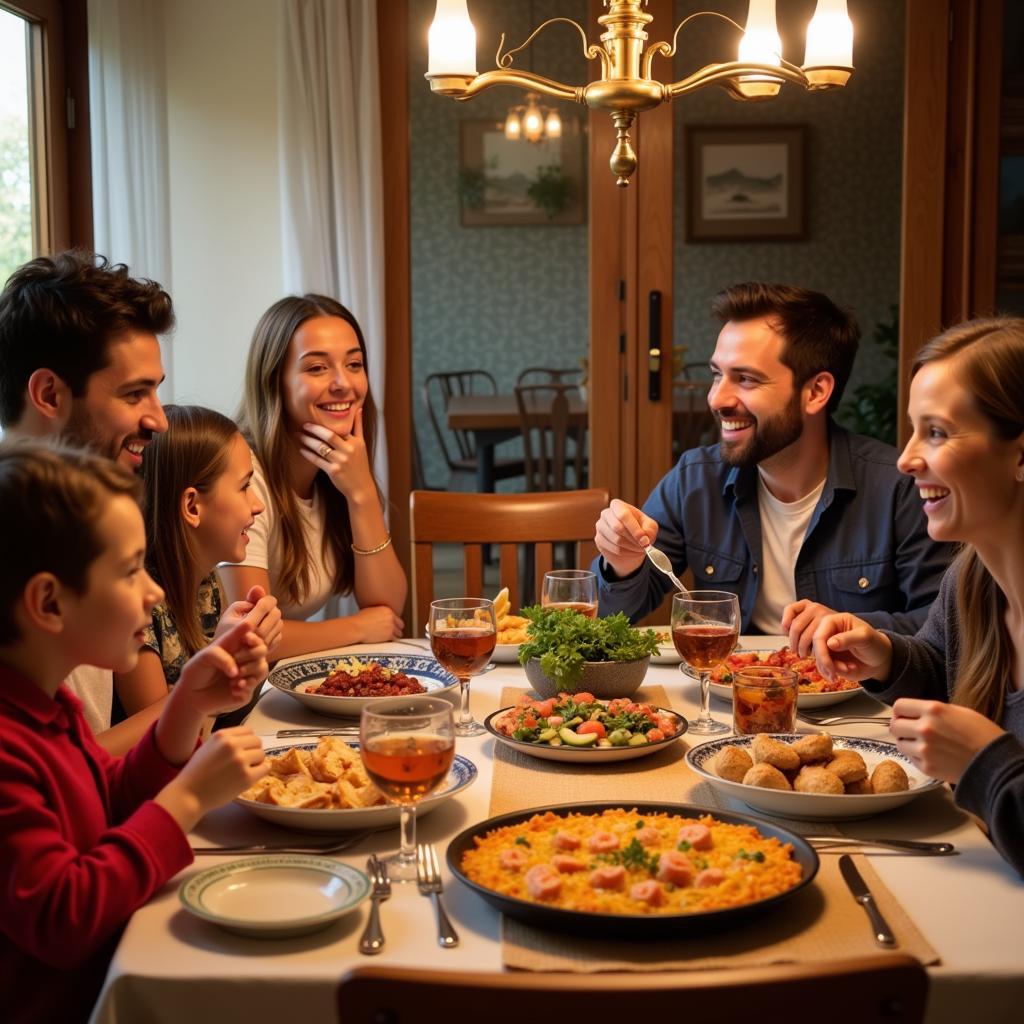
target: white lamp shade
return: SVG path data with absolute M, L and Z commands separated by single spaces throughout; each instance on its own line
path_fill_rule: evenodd
M 427 76 L 476 76 L 476 32 L 467 10 L 467 0 L 437 0 L 434 19 L 428 32 L 429 55 Z
M 526 139 L 530 141 L 537 141 L 543 133 L 544 121 L 543 117 L 539 109 L 535 105 L 531 104 L 527 108 L 522 118 L 523 133 Z
M 746 28 L 738 49 L 738 59 L 743 62 L 778 65 L 780 61 L 782 46 L 776 23 L 775 0 L 750 0 Z
M 818 0 L 814 16 L 808 26 L 804 67 L 835 67 L 852 69 L 853 27 L 848 15 L 846 0 Z
M 562 134 L 562 123 L 559 115 L 556 111 L 552 110 L 548 115 L 545 121 L 544 130 L 545 136 L 551 139 L 560 138 Z

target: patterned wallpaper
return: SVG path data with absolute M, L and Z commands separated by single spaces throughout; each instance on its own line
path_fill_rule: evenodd
M 856 73 L 845 91 L 810 95 L 789 86 L 769 104 L 739 104 L 718 90 L 706 89 L 675 102 L 677 152 L 674 341 L 688 345 L 687 361 L 708 358 L 718 330 L 707 314 L 710 297 L 725 284 L 752 278 L 785 281 L 819 289 L 857 310 L 865 338 L 849 389 L 888 370 L 870 355 L 870 333 L 898 299 L 904 0 L 848 0 L 855 27 Z M 520 90 L 495 89 L 463 105 L 433 94 L 425 81 L 427 33 L 435 0 L 410 0 L 410 98 L 413 379 L 417 429 L 428 483 L 443 486 L 448 475 L 419 395 L 425 375 L 438 370 L 479 367 L 491 370 L 501 391 L 510 391 L 519 371 L 529 365 L 574 365 L 587 351 L 587 225 L 461 227 L 458 200 L 459 122 L 461 118 L 504 117 L 510 103 L 523 101 Z M 807 239 L 788 243 L 683 243 L 683 123 L 771 123 L 808 125 Z M 561 15 L 579 20 L 596 42 L 596 25 L 588 25 L 586 0 L 470 0 L 469 9 L 477 29 L 479 71 L 492 68 L 500 32 L 507 32 L 506 46 L 517 45 L 544 19 Z M 590 78 L 574 29 L 561 25 L 550 28 L 516 62 L 565 81 L 582 82 Z M 719 19 L 701 18 L 684 28 L 675 67 L 677 79 L 709 61 L 735 59 L 736 31 Z M 779 21 L 787 59 L 802 62 L 803 30 L 814 8 L 814 0 L 780 0 Z M 747 0 L 676 0 L 677 20 L 709 5 L 743 23 Z M 580 108 L 562 103 L 563 118 Z M 659 39 L 671 31 L 658 25 Z

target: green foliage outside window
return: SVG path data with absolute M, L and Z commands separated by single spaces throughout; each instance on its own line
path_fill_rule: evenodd
M 14 117 L 0 118 L 0 289 L 15 269 L 32 257 L 31 189 L 28 139 L 23 122 Z

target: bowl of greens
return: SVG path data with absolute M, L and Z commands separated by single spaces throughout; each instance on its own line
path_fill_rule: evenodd
M 657 634 L 652 630 L 634 630 L 626 616 L 620 613 L 604 618 L 591 619 L 571 610 L 553 610 L 535 606 L 523 610 L 522 614 L 530 620 L 527 630 L 527 641 L 519 648 L 519 659 L 533 688 L 542 698 L 553 697 L 561 693 L 588 693 L 601 700 L 632 696 L 641 685 L 653 654 L 658 652 Z

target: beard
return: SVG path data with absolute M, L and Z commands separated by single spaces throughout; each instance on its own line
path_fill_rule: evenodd
M 761 421 L 755 419 L 751 437 L 743 442 L 721 441 L 720 448 L 723 461 L 728 465 L 744 468 L 758 465 L 797 441 L 803 434 L 803 419 L 800 407 L 800 391 L 795 389 L 792 398 L 780 412 Z M 719 420 L 731 418 L 719 414 Z
M 123 439 L 106 436 L 99 431 L 84 407 L 84 403 L 74 400 L 67 424 L 61 434 L 61 440 L 69 444 L 88 449 L 94 453 L 113 460 L 118 459 Z

